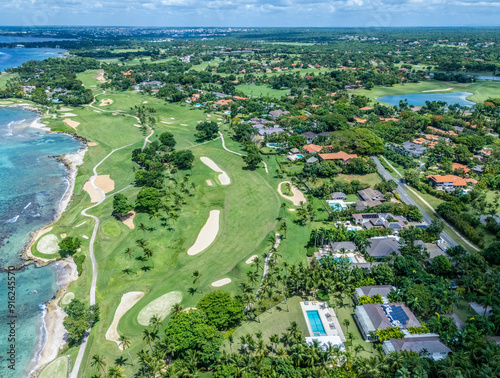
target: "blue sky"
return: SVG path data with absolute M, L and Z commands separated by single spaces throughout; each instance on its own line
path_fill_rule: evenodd
M 309 0 L 108 0 L 2 0 L 0 6 L 0 25 L 38 26 L 53 25 L 102 25 L 145 26 L 243 26 L 264 27 L 268 26 L 289 27 L 350 27 L 433 26 L 500 26 L 500 0 Z

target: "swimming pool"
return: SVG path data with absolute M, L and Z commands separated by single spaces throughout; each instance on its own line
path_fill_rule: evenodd
M 316 309 L 311 311 L 307 311 L 307 315 L 313 334 L 313 336 L 326 336 L 326 333 L 319 315 L 319 313 Z
M 303 157 L 303 155 L 299 154 L 295 155 L 300 159 L 304 158 Z
M 329 202 L 330 207 L 335 211 L 342 211 L 343 209 L 342 205 L 340 203 L 336 202 Z
M 348 230 L 346 231 L 357 231 L 357 228 L 352 226 L 348 226 L 346 229 Z
M 345 257 L 342 258 L 346 258 L 347 257 L 349 259 L 349 263 L 353 263 L 353 261 L 352 257 L 349 256 L 345 256 Z M 340 261 L 342 257 L 335 257 L 334 258 L 335 261 Z
M 272 148 L 276 148 L 279 147 L 278 143 L 267 143 L 267 146 Z

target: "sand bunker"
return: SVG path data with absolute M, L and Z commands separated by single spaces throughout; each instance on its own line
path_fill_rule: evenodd
M 91 185 L 90 180 L 89 180 L 84 184 L 83 189 L 89 194 L 92 203 L 98 203 L 101 198 L 101 193 Z
M 200 160 L 206 165 L 213 170 L 221 174 L 218 176 L 219 182 L 220 180 L 221 185 L 229 185 L 231 181 L 229 177 L 226 173 L 226 172 L 219 168 L 217 164 L 213 162 L 210 158 L 206 157 L 201 157 Z
M 119 114 L 115 112 L 112 113 L 113 116 L 117 116 Z
M 195 310 L 198 308 L 194 307 L 189 307 L 184 309 L 181 311 L 188 312 L 191 310 Z
M 98 105 L 101 106 L 107 106 L 113 104 L 113 100 L 111 99 L 102 99 L 100 104 Z
M 206 180 L 206 184 L 209 186 L 213 186 L 213 182 L 212 184 L 211 180 Z
M 448 88 L 444 89 L 436 89 L 432 90 L 422 91 L 422 93 L 437 92 L 452 90 L 454 88 Z
M 246 264 L 251 264 L 255 259 L 256 257 L 257 259 L 258 255 L 254 255 L 250 257 L 246 262 Z
M 59 241 L 59 240 L 56 235 L 52 234 L 49 234 L 44 236 L 38 241 L 37 248 L 38 251 L 43 254 L 52 254 L 57 253 L 60 249 L 58 245 Z
M 76 117 L 77 115 L 73 113 L 65 113 L 59 116 L 62 118 L 63 117 Z
M 220 287 L 230 283 L 231 281 L 231 279 L 229 278 L 226 278 L 219 280 L 212 283 L 212 286 L 216 287 Z
M 161 123 L 167 124 L 171 125 L 173 123 L 171 122 L 161 121 Z
M 147 104 L 149 102 L 147 101 L 143 101 L 143 104 Z
M 144 326 L 148 326 L 151 318 L 155 315 L 159 317 L 162 320 L 170 313 L 173 307 L 176 303 L 180 303 L 182 299 L 182 294 L 178 291 L 172 291 L 154 300 L 144 307 L 140 312 L 137 318 L 138 323 Z
M 207 221 L 201 230 L 194 244 L 188 251 L 188 255 L 195 255 L 201 252 L 207 248 L 212 244 L 216 237 L 218 233 L 219 229 L 219 222 L 220 210 L 212 210 Z
M 68 118 L 66 118 L 62 121 L 65 123 L 69 126 L 76 130 L 76 129 L 79 125 L 81 123 L 72 120 Z
M 134 226 L 133 220 L 136 215 L 136 213 L 135 211 L 131 211 L 124 216 L 117 215 L 123 223 L 130 229 L 135 229 L 135 224 Z
M 187 124 L 181 124 L 181 126 L 190 126 Z
M 60 237 L 63 239 L 67 237 L 67 234 L 66 233 L 62 233 L 61 235 L 60 233 Z
M 302 203 L 306 203 L 306 199 L 303 193 L 294 185 L 291 182 L 287 181 L 282 181 L 278 186 L 278 191 L 281 196 L 286 199 L 290 201 L 296 206 L 300 206 L 302 201 Z M 293 196 L 288 196 L 282 193 L 281 189 L 281 185 L 286 183 L 290 184 Z
M 110 175 L 98 175 L 94 181 L 95 185 L 106 193 L 113 191 L 115 187 L 114 182 L 114 180 L 110 179 Z
M 143 127 L 139 124 L 134 124 L 133 126 L 140 128 Z
M 110 341 L 114 341 L 119 345 L 119 335 L 117 330 L 118 324 L 122 316 L 129 310 L 144 296 L 144 292 L 136 291 L 138 292 L 130 292 L 123 294 L 120 302 L 115 312 L 114 318 L 112 323 L 105 334 L 105 338 Z M 119 346 L 120 350 L 122 348 Z
M 97 146 L 99 144 L 96 142 L 90 142 L 89 141 L 88 146 L 93 147 L 93 146 Z
M 61 303 L 62 305 L 66 305 L 70 303 L 75 297 L 75 294 L 72 292 L 68 292 L 64 294 L 64 295 L 61 299 Z

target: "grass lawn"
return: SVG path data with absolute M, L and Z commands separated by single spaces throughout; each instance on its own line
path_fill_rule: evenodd
M 360 175 L 354 175 L 340 174 L 335 178 L 346 182 L 352 182 L 350 181 L 356 180 L 360 181 L 362 183 L 370 185 L 373 188 L 376 184 L 381 182 L 382 181 L 380 177 L 377 173 L 370 173 L 372 174 Z
M 345 202 L 355 202 L 359 201 L 359 199 L 356 194 L 347 194 L 347 198 L 346 198 Z
M 253 97 L 270 97 L 279 98 L 287 95 L 291 92 L 287 88 L 286 90 L 276 89 L 270 88 L 266 86 L 257 85 L 241 84 L 237 86 L 236 85 L 236 89 L 242 91 L 246 96 Z
M 304 300 L 299 297 L 293 297 L 288 299 L 288 306 L 289 312 L 287 312 L 287 308 L 284 302 L 277 305 L 272 308 L 272 313 L 268 310 L 260 315 L 260 324 L 257 319 L 245 322 L 235 330 L 232 334 L 234 340 L 233 351 L 240 347 L 239 337 L 249 334 L 255 335 L 255 333 L 261 331 L 263 335 L 263 339 L 267 342 L 272 334 L 277 334 L 281 336 L 282 333 L 286 333 L 291 322 L 296 321 L 304 337 L 309 336 L 306 323 L 299 303 Z M 223 348 L 227 351 L 230 352 L 229 341 L 225 340 Z
M 450 88 L 450 90 L 435 92 L 438 93 L 447 93 L 460 91 L 470 92 L 474 94 L 466 98 L 475 102 L 482 102 L 491 97 L 500 97 L 500 83 L 491 81 L 479 80 L 474 83 L 463 84 L 455 82 L 447 82 L 432 80 L 418 83 L 402 84 L 398 84 L 391 87 L 376 87 L 372 90 L 360 89 L 353 90 L 355 94 L 367 96 L 374 101 L 377 98 L 390 95 L 399 95 L 420 93 L 431 90 L 442 90 Z

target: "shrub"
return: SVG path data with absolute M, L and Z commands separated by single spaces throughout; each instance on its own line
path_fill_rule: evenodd
M 408 329 L 407 329 L 410 334 L 418 334 L 429 333 L 430 331 L 428 327 L 424 325 L 423 326 L 417 327 L 408 327 Z
M 390 327 L 390 328 L 382 329 L 377 329 L 376 334 L 376 335 L 379 339 L 380 343 L 381 342 L 388 340 L 392 338 L 398 339 L 402 339 L 404 338 L 404 334 L 399 327 Z

